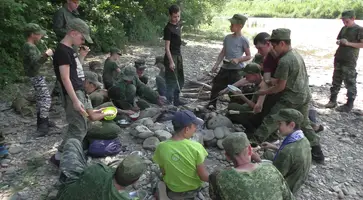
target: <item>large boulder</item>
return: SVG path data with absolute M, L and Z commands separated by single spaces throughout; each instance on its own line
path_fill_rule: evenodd
M 229 127 L 228 129 L 226 126 L 220 126 L 222 127 L 218 127 L 214 129 L 214 134 L 217 139 L 221 139 L 229 135 L 230 133 Z
M 215 138 L 214 131 L 212 130 L 202 130 L 201 133 L 203 134 L 203 138 L 204 142 L 206 142 L 214 139 Z
M 155 135 L 160 141 L 164 141 L 170 139 L 172 137 L 171 133 L 168 132 L 163 130 L 157 130 L 156 132 L 155 130 Z
M 207 128 L 209 129 L 213 129 L 214 130 L 215 128 L 224 126 L 230 128 L 234 127 L 233 126 L 233 122 L 232 124 L 231 120 L 224 116 L 220 114 L 216 115 L 218 116 L 213 117 L 209 120 L 208 120 L 207 124 Z
M 151 150 L 154 151 L 156 149 L 157 145 L 161 144 L 160 143 L 159 139 L 156 137 L 150 137 L 146 139 L 145 139 L 143 143 L 143 148 L 147 150 Z
M 142 110 L 138 119 L 148 118 L 152 118 L 153 120 L 157 120 L 156 119 L 161 113 L 161 108 L 147 108 L 144 110 Z
M 150 127 L 149 128 L 150 130 L 154 132 L 158 130 L 165 130 L 166 129 L 166 125 L 165 124 L 156 122 L 157 123 L 155 123 Z
M 138 125 L 140 126 L 137 126 L 133 129 L 130 131 L 130 134 L 134 136 L 139 138 L 144 139 L 148 138 L 154 135 L 154 133 L 147 128 L 147 127 L 143 125 Z

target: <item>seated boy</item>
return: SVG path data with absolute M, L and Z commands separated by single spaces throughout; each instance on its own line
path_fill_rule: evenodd
M 191 111 L 177 111 L 173 117 L 172 121 L 175 131 L 171 139 L 163 142 L 158 145 L 154 154 L 153 159 L 160 167 L 163 174 L 163 180 L 166 184 L 167 194 L 170 199 L 194 199 L 198 193 L 201 187 L 203 181 L 207 182 L 209 175 L 204 164 L 207 153 L 203 146 L 198 142 L 189 140 L 194 134 L 198 125 L 203 125 L 204 121 L 196 117 Z
M 145 68 L 146 70 L 145 60 L 143 59 L 139 59 L 135 61 L 135 65 L 134 65 L 136 69 L 139 80 L 143 83 L 146 84 L 148 83 L 148 77 L 144 74 Z
M 279 126 L 279 134 L 286 137 L 279 148 L 272 144 L 265 142 L 261 144 L 262 148 L 271 149 L 277 151 L 274 157 L 270 156 L 266 156 L 267 154 L 265 154 L 266 158 L 270 157 L 273 161 L 273 163 L 278 170 L 279 170 L 286 180 L 292 192 L 295 194 L 302 185 L 307 178 L 311 165 L 312 157 L 311 155 L 310 144 L 308 140 L 304 135 L 304 133 L 300 130 L 300 126 L 303 122 L 304 117 L 300 112 L 294 109 L 282 109 L 276 114 L 272 116 L 278 122 Z
M 140 156 L 136 155 L 129 155 L 118 165 L 117 169 L 114 169 L 101 163 L 99 163 L 88 166 L 82 147 L 81 143 L 78 139 L 70 138 L 65 144 L 60 165 L 61 174 L 59 179 L 62 185 L 57 195 L 57 200 L 130 200 L 129 195 L 125 188 L 137 181 L 147 168 L 146 164 Z

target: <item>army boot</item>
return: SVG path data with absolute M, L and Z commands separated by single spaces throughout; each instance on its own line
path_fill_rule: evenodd
M 337 105 L 337 95 L 331 95 L 329 102 L 325 105 L 325 108 L 335 108 Z
M 180 93 L 176 94 L 178 95 L 174 95 L 174 101 L 173 99 L 174 106 L 182 106 L 187 104 L 187 102 L 184 102 L 186 101 L 180 99 Z
M 41 137 L 42 137 L 48 134 L 49 130 L 49 118 L 43 118 L 39 117 L 39 124 L 37 128 L 38 135 L 36 136 Z
M 347 103 L 343 105 L 338 107 L 336 110 L 340 112 L 347 112 L 347 113 L 351 111 L 353 107 L 354 101 L 354 99 L 352 98 L 348 98 Z
M 311 149 L 312 159 L 313 160 L 319 164 L 324 164 L 325 157 L 321 149 L 321 146 L 319 145 L 314 146 L 310 147 L 313 149 Z

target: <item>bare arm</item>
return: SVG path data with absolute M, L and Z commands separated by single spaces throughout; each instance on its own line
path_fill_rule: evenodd
M 207 171 L 205 166 L 203 162 L 201 165 L 200 163 L 197 167 L 197 173 L 199 177 L 202 181 L 207 182 L 209 181 L 209 175 L 208 171 Z
M 355 48 L 363 48 L 363 40 L 361 40 L 361 41 L 357 43 L 352 42 L 348 42 L 347 41 L 346 46 L 349 46 Z
M 239 63 L 247 61 L 251 59 L 252 57 L 251 58 L 251 53 L 249 48 L 244 48 L 244 51 L 246 55 L 239 58 Z
M 165 40 L 165 51 L 170 64 L 171 64 L 175 65 L 173 60 L 172 57 L 170 50 L 170 40 Z
M 246 79 L 247 78 L 243 78 L 241 79 L 233 84 L 233 85 L 237 87 L 241 87 L 249 83 Z
M 224 59 L 225 55 L 225 47 L 223 47 L 219 55 L 218 56 L 217 60 L 214 66 L 214 68 L 218 68 L 223 59 Z
M 280 80 L 280 79 L 276 82 L 278 83 L 274 86 L 273 86 L 266 90 L 260 90 L 259 93 L 261 95 L 273 94 L 278 93 L 282 91 L 286 88 L 286 82 L 288 81 L 284 80 Z
M 256 103 L 256 104 L 261 105 L 263 105 L 264 101 L 266 97 L 266 95 L 260 95 L 258 98 L 257 102 Z M 261 90 L 265 90 L 269 88 L 268 87 L 267 85 L 263 80 L 260 84 L 260 88 Z

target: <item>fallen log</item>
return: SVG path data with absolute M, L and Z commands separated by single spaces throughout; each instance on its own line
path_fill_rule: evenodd
M 202 88 L 200 87 L 198 88 L 186 88 L 182 89 L 182 92 L 185 93 L 199 93 L 200 92 Z
M 182 97 L 186 98 L 190 98 L 204 100 L 209 100 L 210 98 L 210 92 L 202 92 L 200 93 L 182 93 Z
M 213 87 L 205 83 L 197 81 L 189 80 L 189 84 L 194 85 L 203 86 L 203 89 L 206 90 L 211 90 L 212 88 Z

